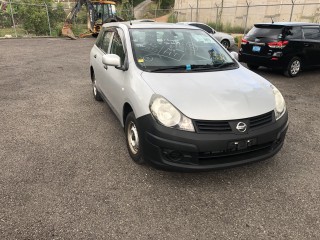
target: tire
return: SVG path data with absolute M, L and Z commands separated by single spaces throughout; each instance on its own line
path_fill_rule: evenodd
M 251 70 L 256 70 L 260 67 L 258 65 L 248 64 L 247 63 L 247 67 Z
M 222 45 L 227 49 L 231 48 L 230 47 L 230 43 L 229 40 L 225 39 L 224 38 L 221 42 Z
M 284 75 L 286 75 L 288 77 L 295 77 L 300 73 L 302 64 L 301 59 L 298 57 L 293 57 L 288 64 L 286 69 L 284 71 Z
M 103 100 L 100 93 L 97 88 L 96 85 L 96 81 L 94 71 L 92 74 L 92 87 L 94 99 L 97 101 L 103 101 Z
M 135 116 L 133 112 L 130 112 L 127 116 L 125 123 L 125 130 L 126 142 L 129 153 L 133 161 L 138 164 L 144 164 L 145 162 L 143 158 L 142 157 L 142 147 L 141 142 L 140 140 L 142 135 L 138 126 Z

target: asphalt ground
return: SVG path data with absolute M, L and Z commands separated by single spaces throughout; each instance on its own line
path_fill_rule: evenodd
M 146 166 L 139 166 L 132 162 L 127 151 L 122 127 L 106 103 L 100 103 L 93 100 L 89 75 L 89 53 L 95 39 L 83 39 L 75 41 L 63 39 L 12 39 L 0 41 L 0 239 L 300 239 L 320 239 L 320 155 L 320 70 L 310 70 L 293 79 L 287 78 L 278 73 L 265 69 L 256 71 L 278 87 L 285 97 L 289 112 L 290 124 L 284 147 L 275 157 L 265 161 L 237 168 L 199 173 L 180 173 L 159 171 Z

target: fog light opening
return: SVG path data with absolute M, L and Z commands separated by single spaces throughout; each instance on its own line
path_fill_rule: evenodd
M 182 160 L 184 156 L 183 156 L 182 152 L 174 150 L 164 149 L 163 151 L 163 155 L 170 161 L 177 162 Z

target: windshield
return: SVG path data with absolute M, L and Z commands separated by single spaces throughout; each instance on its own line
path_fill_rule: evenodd
M 218 44 L 213 38 L 202 30 L 184 29 L 131 29 L 131 35 L 132 45 L 135 61 L 139 68 L 145 71 L 159 71 L 163 70 L 176 71 L 212 71 L 224 68 L 234 68 L 238 66 L 228 54 L 225 49 Z

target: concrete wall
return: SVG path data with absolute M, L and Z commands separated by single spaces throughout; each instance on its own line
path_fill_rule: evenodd
M 271 22 L 271 16 L 274 21 L 289 21 L 292 7 L 292 0 L 262 0 L 256 1 L 252 0 L 248 0 L 249 5 L 250 5 L 248 14 L 247 25 L 249 27 L 258 22 Z M 198 21 L 205 22 L 216 22 L 218 18 L 221 8 L 220 8 L 222 0 L 198 0 L 198 15 L 197 12 L 197 0 L 175 0 L 175 9 L 177 13 L 178 21 L 196 21 L 198 16 Z M 224 0 L 224 7 L 221 16 L 221 21 L 224 25 L 229 24 L 232 26 L 237 26 L 244 27 L 246 24 L 247 8 L 247 4 L 246 0 Z M 320 22 L 320 0 L 296 0 L 292 15 L 292 21 L 315 22 Z M 267 6 L 256 6 L 258 5 L 269 5 Z M 311 5 L 306 4 L 315 3 Z

